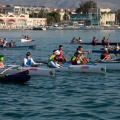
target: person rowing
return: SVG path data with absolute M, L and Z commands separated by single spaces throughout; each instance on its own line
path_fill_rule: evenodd
M 102 60 L 111 60 L 110 54 L 109 54 L 107 49 L 105 50 L 104 51 L 101 55 L 100 58 Z
M 77 51 L 75 51 L 81 54 L 82 54 L 83 58 L 87 61 L 85 62 L 89 62 L 89 58 L 84 57 L 84 54 L 89 54 L 90 51 L 88 50 L 89 51 L 84 51 L 83 53 L 83 47 L 82 46 L 78 46 Z
M 0 68 L 4 69 L 4 63 L 3 65 L 4 55 L 0 55 Z
M 78 52 L 74 53 L 76 54 L 71 58 L 71 61 L 72 65 L 77 65 L 86 64 L 87 63 L 84 59 L 82 55 L 83 54 L 81 54 Z
M 60 53 L 59 58 L 58 56 L 59 62 L 67 62 L 68 61 L 67 58 L 64 57 L 63 52 L 63 45 L 59 45 L 59 49 L 58 49 Z
M 26 56 L 24 59 L 24 66 L 29 67 L 37 67 L 37 66 L 42 64 L 40 63 L 38 63 L 34 62 L 33 58 L 31 58 L 31 54 L 32 53 L 28 52 L 27 51 Z
M 103 36 L 102 43 L 103 44 L 107 43 L 108 39 L 107 39 L 104 37 Z
M 119 51 L 120 49 L 119 44 L 117 42 L 115 46 L 114 45 L 114 50 Z
M 92 45 L 96 45 L 98 42 L 98 41 L 95 36 L 94 38 L 93 36 Z
M 58 57 L 60 54 L 59 50 L 53 50 L 53 54 L 49 57 L 48 63 L 48 67 L 53 68 L 60 68 L 61 66 L 59 60 L 58 62 Z

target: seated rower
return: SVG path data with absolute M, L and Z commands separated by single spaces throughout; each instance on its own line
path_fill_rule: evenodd
M 80 44 L 82 41 L 82 40 L 79 36 L 79 39 L 77 40 Z
M 106 50 L 101 54 L 100 58 L 101 60 L 105 59 L 106 60 L 111 60 L 111 58 L 108 52 L 108 50 Z
M 31 55 L 29 51 L 28 53 L 27 51 L 26 56 L 24 59 L 24 66 L 29 67 L 36 67 L 42 63 L 35 63 L 33 59 L 32 59 L 30 55 Z
M 81 56 L 88 62 L 89 62 L 89 58 L 85 57 L 84 58 L 84 54 L 89 54 L 90 51 L 88 50 L 89 51 L 84 51 L 83 53 L 83 47 L 82 46 L 78 46 L 77 51 L 75 51 L 79 53 L 83 55 Z
M 114 48 L 114 50 L 119 51 L 120 49 L 119 44 L 117 42 Z
M 98 42 L 98 41 L 95 36 L 94 38 L 93 36 L 92 45 L 96 45 Z
M 52 55 L 50 57 L 48 61 L 48 67 L 55 68 L 60 68 L 61 66 L 59 61 L 58 63 L 58 57 L 60 54 L 61 53 L 57 50 L 54 50 Z
M 106 44 L 106 48 L 109 50 L 113 49 L 109 42 L 107 43 Z
M 72 66 L 73 65 L 82 65 L 87 63 L 87 62 L 82 55 L 83 54 L 81 54 L 77 52 L 75 54 L 71 59 Z
M 74 36 L 71 42 L 76 42 L 76 40 Z
M 0 55 L 0 68 L 4 68 L 3 59 L 4 61 L 4 56 L 2 55 Z
M 103 38 L 102 41 L 103 45 L 105 43 L 107 43 L 108 39 L 107 40 L 104 36 Z
M 67 58 L 64 57 L 63 52 L 63 45 L 59 45 L 59 50 L 60 54 L 58 58 L 59 60 L 59 62 L 67 62 L 68 61 Z

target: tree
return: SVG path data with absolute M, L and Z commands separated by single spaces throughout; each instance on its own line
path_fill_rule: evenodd
M 64 20 L 68 21 L 69 19 L 69 11 L 67 10 L 65 10 L 65 14 L 63 16 L 63 20 Z
M 52 23 L 50 22 L 54 23 L 58 23 L 60 20 L 60 13 L 56 11 L 54 11 L 47 14 L 47 23 Z M 49 22 L 49 20 L 50 20 L 50 21 Z
M 91 1 L 82 2 L 79 4 L 79 8 L 76 9 L 76 13 L 82 13 L 80 12 L 85 13 L 89 13 L 89 10 L 93 8 L 96 8 L 97 6 L 96 2 L 89 0 Z

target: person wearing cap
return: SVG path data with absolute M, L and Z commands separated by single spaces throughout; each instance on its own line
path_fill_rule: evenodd
M 32 57 L 31 59 L 31 55 L 29 51 L 28 53 L 27 51 L 26 56 L 24 59 L 24 66 L 29 67 L 35 67 L 40 64 L 35 62 L 34 61 Z
M 61 62 L 67 62 L 68 61 L 67 58 L 66 59 L 63 55 L 63 45 L 59 45 L 59 53 L 60 51 L 59 60 Z
M 4 68 L 3 59 L 4 61 L 4 56 L 2 55 L 0 55 L 0 68 Z
M 101 55 L 100 58 L 102 61 L 103 59 L 107 60 L 111 60 L 111 58 L 109 54 L 107 49 L 105 50 L 104 51 Z
M 53 50 L 53 53 L 50 57 L 48 61 L 48 67 L 56 68 L 60 68 L 61 66 L 59 60 L 58 62 L 58 57 L 60 54 L 59 50 Z

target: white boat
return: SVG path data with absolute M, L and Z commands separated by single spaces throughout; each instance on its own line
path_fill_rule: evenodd
M 81 72 L 86 73 L 98 73 L 105 74 L 106 72 L 106 67 L 102 65 L 103 66 L 93 65 L 69 65 L 68 67 L 54 68 L 56 71 L 60 71 L 64 72 L 63 71 L 70 72 L 74 72 L 83 73 Z
M 108 61 L 102 62 L 104 61 L 97 61 L 99 62 L 95 62 L 94 64 L 99 66 L 103 65 L 101 66 L 106 66 L 106 69 L 109 70 L 120 70 L 120 61 Z
M 3 72 L 3 69 L 0 69 L 0 73 L 4 72 L 2 73 L 6 75 L 7 74 L 13 74 L 18 73 L 22 71 L 29 70 L 29 74 L 32 76 L 37 76 L 35 75 L 40 76 L 54 76 L 55 75 L 55 71 L 56 70 L 47 68 L 33 67 L 24 67 L 18 66 L 17 68 L 17 65 L 15 69 L 15 66 L 13 69 L 13 67 Z M 10 65 L 13 66 L 15 65 Z
M 32 39 L 26 40 L 28 39 L 21 39 L 21 42 L 27 42 L 34 41 Z

